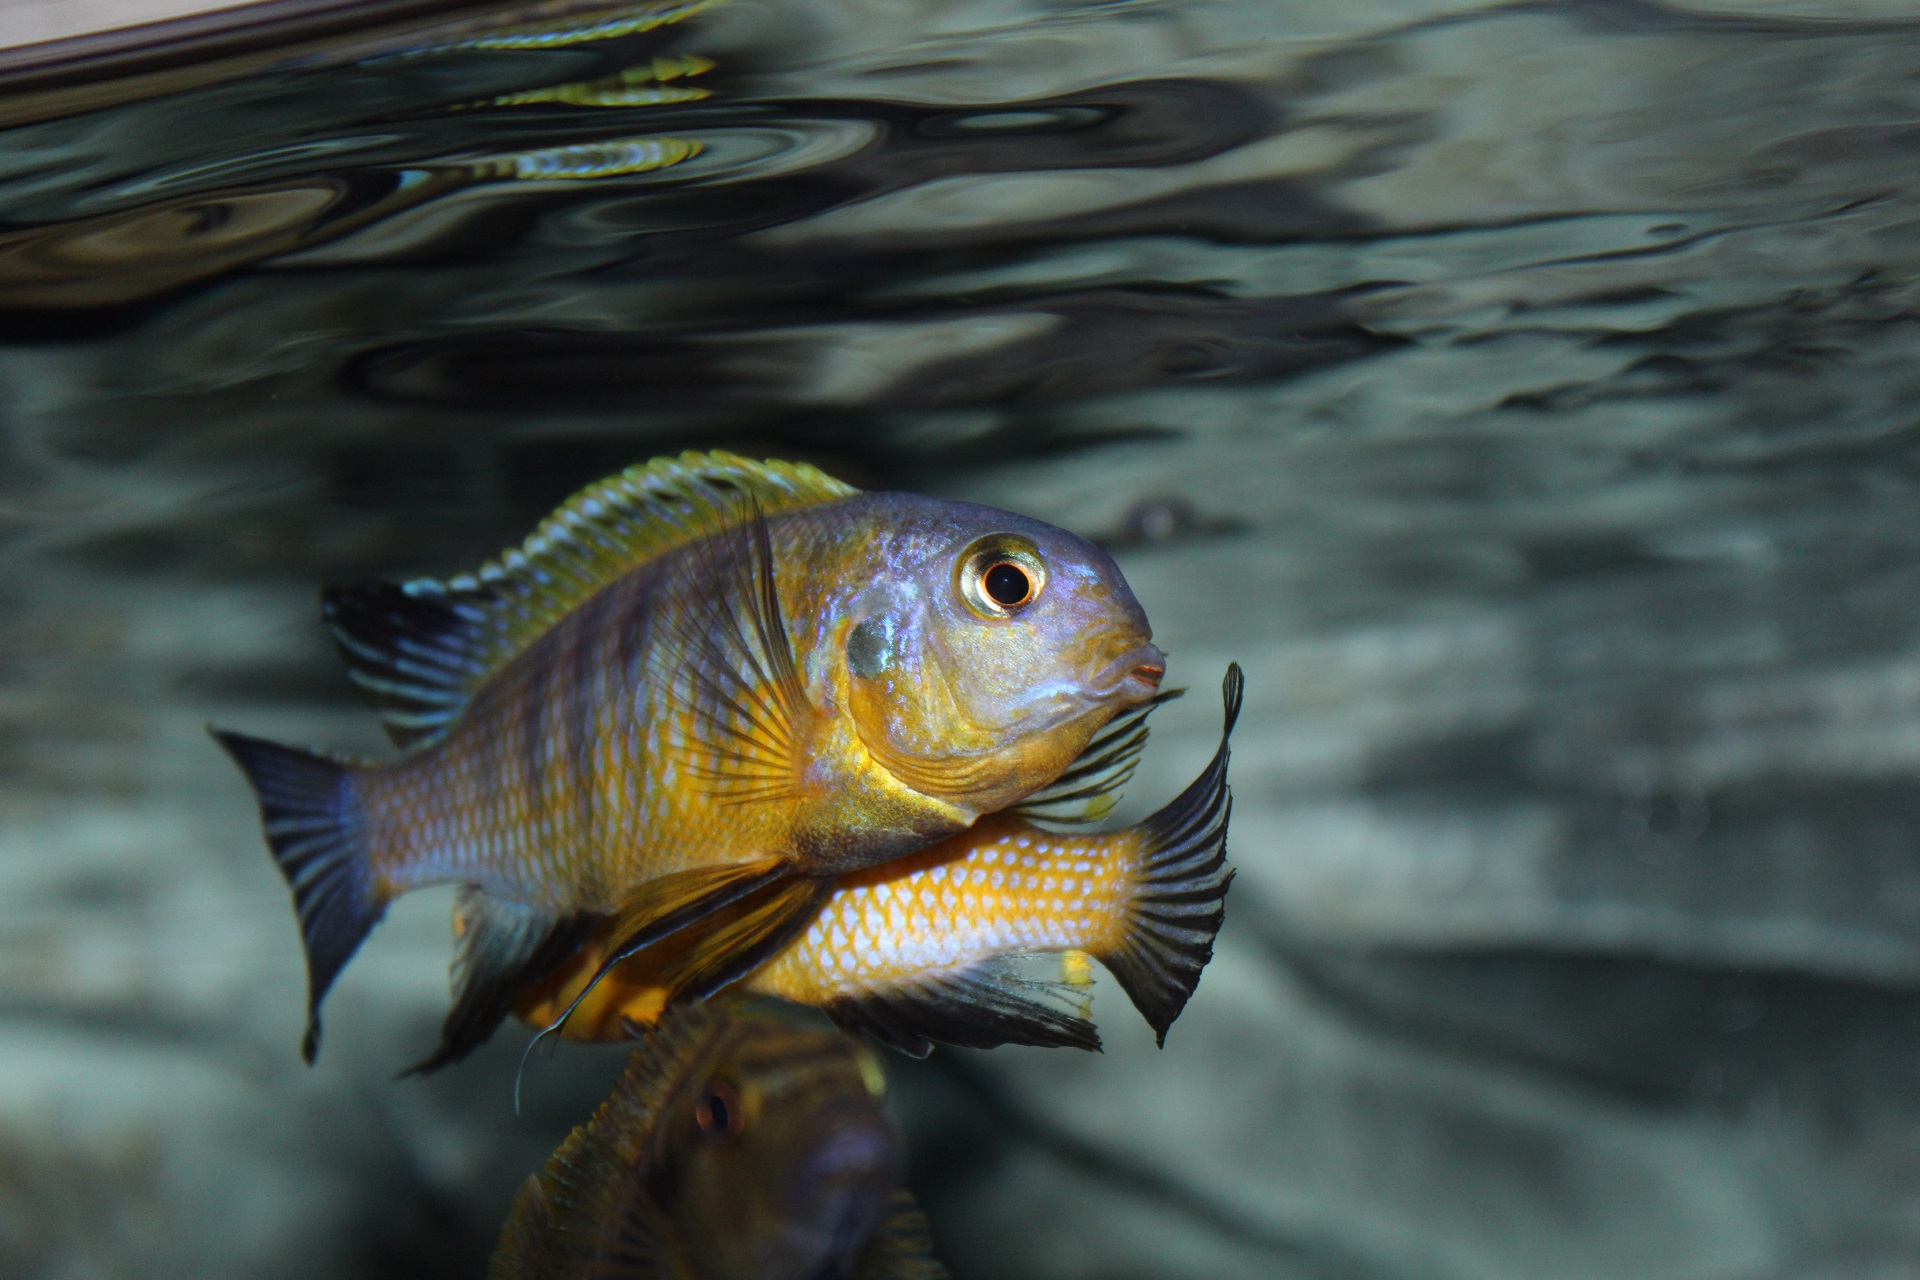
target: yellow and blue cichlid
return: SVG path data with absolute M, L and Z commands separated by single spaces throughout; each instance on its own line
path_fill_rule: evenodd
M 393 897 L 423 885 L 464 884 L 455 1005 L 430 1068 L 471 1050 L 511 1006 L 513 996 L 610 922 L 614 954 L 631 953 L 783 880 L 789 887 L 704 957 L 709 988 L 725 984 L 786 939 L 818 899 L 790 885 L 878 865 L 958 832 L 1059 778 L 1115 715 L 1152 703 L 1165 666 L 1144 614 L 1110 557 L 1065 530 L 985 506 L 898 493 L 863 493 L 808 466 L 692 453 L 635 467 L 571 498 L 520 545 L 471 575 L 328 589 L 322 607 L 353 675 L 406 753 L 391 763 L 355 763 L 216 730 L 255 788 L 268 843 L 292 890 L 309 958 L 309 1021 L 303 1051 L 312 1060 L 323 994 Z
M 934 1257 L 924 1218 L 900 1182 L 902 1147 L 883 1107 L 885 1075 L 871 1051 L 807 1011 L 760 1000 L 679 1007 L 662 1021 L 604 1103 L 522 1187 L 489 1268 L 489 1280 L 940 1280 L 948 1274 Z
M 984 818 L 971 829 L 912 855 L 841 877 L 803 931 L 738 984 L 738 989 L 823 1008 L 841 1023 L 918 1057 L 937 1042 L 984 1048 L 1006 1043 L 1100 1047 L 1080 987 L 1089 955 L 1107 966 L 1161 1040 L 1187 1002 L 1212 952 L 1232 874 L 1224 859 L 1229 816 L 1228 741 L 1241 704 L 1242 678 L 1236 664 L 1224 681 L 1225 720 L 1219 749 L 1203 773 L 1170 803 L 1134 826 L 1102 834 L 1058 834 L 1011 812 Z M 644 1031 L 676 995 L 689 945 L 671 938 L 613 968 L 578 1003 L 561 1034 L 580 1039 L 630 1039 Z M 569 965 L 523 996 L 518 1010 L 530 1022 L 543 1026 L 579 994 L 603 957 L 591 943 Z M 1037 982 L 1019 971 L 1021 957 L 1064 951 L 1065 982 Z M 750 900 L 721 913 L 714 928 L 754 908 Z

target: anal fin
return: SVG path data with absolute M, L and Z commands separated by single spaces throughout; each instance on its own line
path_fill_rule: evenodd
M 600 922 L 592 915 L 557 916 L 551 912 L 494 898 L 474 888 L 464 889 L 454 911 L 459 943 L 453 967 L 454 1002 L 442 1027 L 440 1043 L 430 1056 L 406 1070 L 405 1075 L 428 1074 L 464 1058 L 489 1039 L 511 1010 L 520 993 L 549 976 L 579 950 Z
M 935 1043 L 971 1048 L 992 1048 L 1007 1044 L 1099 1050 L 1102 1043 L 1090 1019 L 1084 991 L 1063 983 L 1038 981 L 1018 974 L 1013 956 L 1001 956 L 959 969 L 920 975 L 908 981 L 828 1002 L 826 1011 L 843 1029 L 859 1031 L 911 1057 L 927 1057 Z

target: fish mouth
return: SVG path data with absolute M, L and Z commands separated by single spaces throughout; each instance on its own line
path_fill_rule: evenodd
M 898 1179 L 899 1151 L 893 1131 L 869 1117 L 838 1121 L 801 1163 L 790 1205 L 796 1224 L 805 1224 L 830 1266 L 820 1274 L 842 1275 L 840 1269 L 859 1252 Z
M 897 1158 L 895 1142 L 890 1131 L 882 1126 L 853 1122 L 839 1126 L 811 1152 L 804 1166 L 804 1182 L 811 1186 L 830 1182 L 856 1182 L 889 1175 Z
M 1165 654 L 1151 643 L 1143 643 L 1131 647 L 1101 670 L 1092 683 L 1094 695 L 1102 701 L 1119 701 L 1126 705 L 1138 705 L 1146 702 L 1157 694 L 1165 672 Z

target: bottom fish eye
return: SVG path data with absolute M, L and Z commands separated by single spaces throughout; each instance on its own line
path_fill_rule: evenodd
M 709 1083 L 695 1102 L 694 1119 L 698 1128 L 710 1137 L 721 1139 L 738 1136 L 744 1127 L 744 1112 L 737 1092 L 725 1082 L 716 1080 Z

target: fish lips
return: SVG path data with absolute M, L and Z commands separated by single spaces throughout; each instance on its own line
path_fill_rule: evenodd
M 1089 684 L 1094 697 L 1099 702 L 1120 702 L 1124 708 L 1141 705 L 1153 698 L 1158 692 L 1165 673 L 1166 660 L 1164 652 L 1151 643 L 1143 642 L 1130 647 L 1101 670 Z
M 839 1117 L 799 1166 L 789 1202 L 789 1222 L 801 1228 L 823 1259 L 850 1259 L 859 1252 L 877 1224 L 900 1178 L 901 1160 L 898 1139 L 880 1117 L 846 1115 Z
M 1165 671 L 1165 654 L 1156 646 L 1145 641 L 1132 644 L 1082 683 L 1049 688 L 1043 697 L 1035 701 L 1022 721 L 1008 727 L 1010 733 L 1035 733 L 1057 728 L 1103 710 L 1123 711 L 1149 702 L 1157 694 Z

